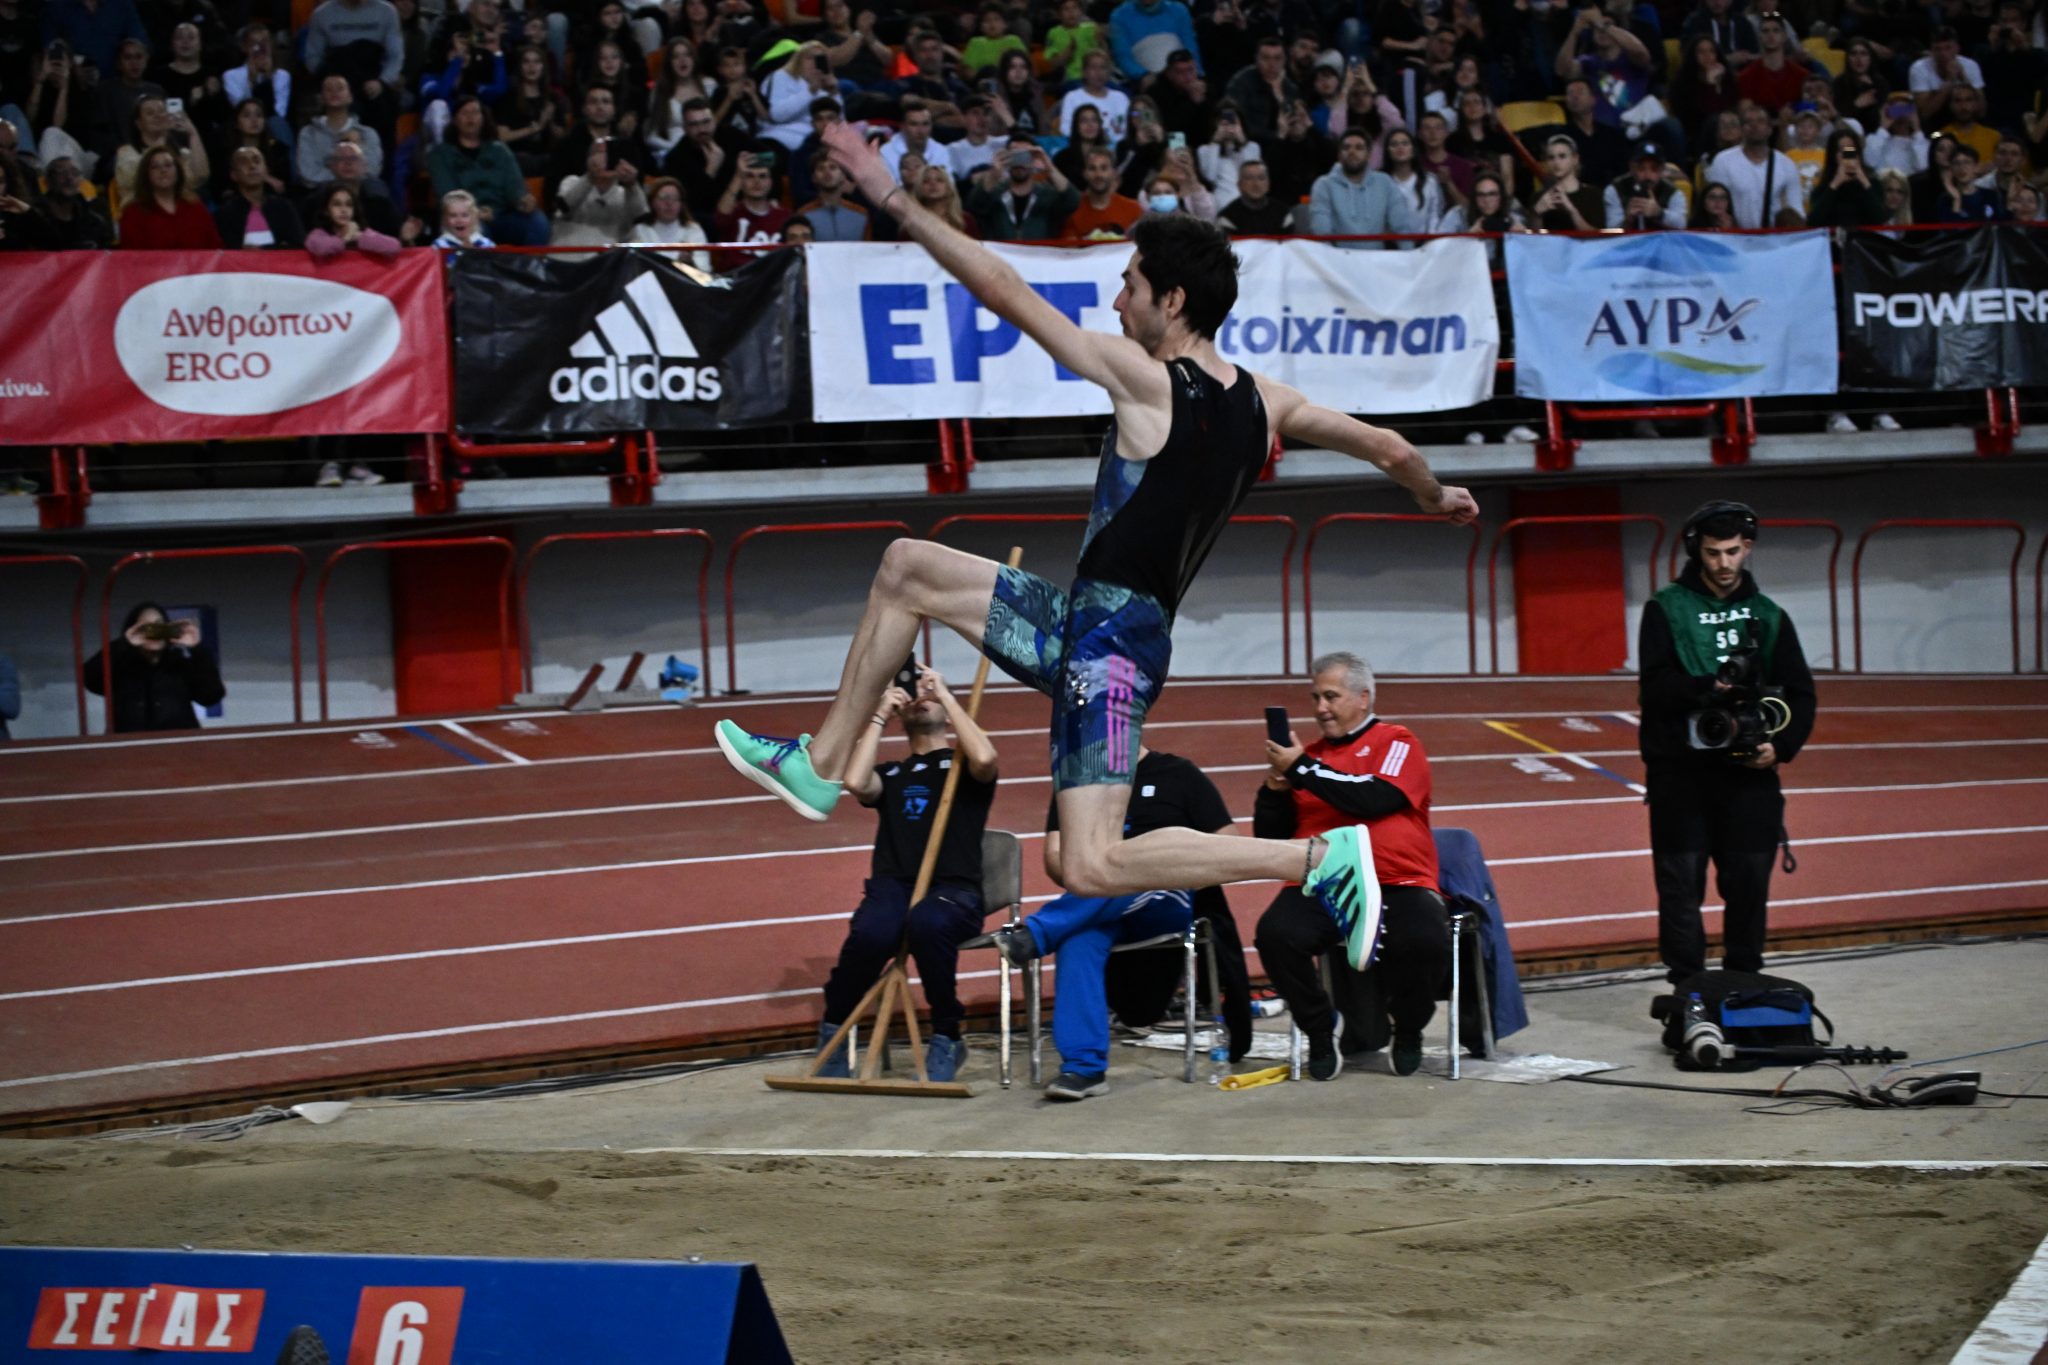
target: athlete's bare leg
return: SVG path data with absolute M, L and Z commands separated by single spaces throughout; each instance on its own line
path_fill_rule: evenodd
M 821 778 L 840 782 L 862 726 L 869 722 L 887 684 L 915 648 L 922 623 L 927 618 L 951 627 L 978 648 L 981 644 L 999 565 L 994 561 L 926 541 L 905 538 L 891 543 L 873 582 L 865 612 L 850 647 L 835 698 L 808 749 L 812 768 Z
M 1074 894 L 1101 897 L 1135 894 L 1150 890 L 1193 889 L 1228 883 L 1269 879 L 1297 882 L 1305 876 L 1310 841 L 1257 839 L 1178 828 L 1160 829 L 1125 840 L 1123 828 L 1130 791 L 1128 785 L 1104 784 L 1068 789 L 1057 794 L 1064 884 Z

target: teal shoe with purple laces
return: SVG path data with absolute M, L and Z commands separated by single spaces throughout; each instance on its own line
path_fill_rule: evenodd
M 817 822 L 827 820 L 843 789 L 843 784 L 820 778 L 813 769 L 807 752 L 812 736 L 805 734 L 793 739 L 751 733 L 729 719 L 717 722 L 715 735 L 719 748 L 736 770 L 779 798 L 804 818 Z
M 1382 931 L 1382 894 L 1373 864 L 1369 832 L 1363 824 L 1332 830 L 1322 836 L 1327 845 L 1325 856 L 1303 883 L 1303 891 L 1313 896 L 1336 922 L 1344 937 L 1347 960 L 1355 970 L 1364 971 L 1377 955 Z

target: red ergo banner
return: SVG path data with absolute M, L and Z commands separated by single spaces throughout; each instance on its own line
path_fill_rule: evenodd
M 449 412 L 448 344 L 438 251 L 407 252 L 387 263 L 351 254 L 324 265 L 299 252 L 23 253 L 0 258 L 0 440 L 20 445 L 192 440 L 230 437 L 445 431 Z

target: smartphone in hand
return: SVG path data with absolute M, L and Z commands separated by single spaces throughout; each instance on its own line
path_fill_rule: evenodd
M 1291 747 L 1294 742 L 1291 732 L 1286 708 L 1282 706 L 1270 706 L 1265 708 L 1266 735 L 1274 743 L 1284 748 Z

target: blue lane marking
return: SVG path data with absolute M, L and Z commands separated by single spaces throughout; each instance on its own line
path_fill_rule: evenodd
M 405 732 L 424 740 L 471 764 L 482 766 L 491 766 L 490 761 L 444 740 L 423 727 L 408 726 L 404 728 Z

